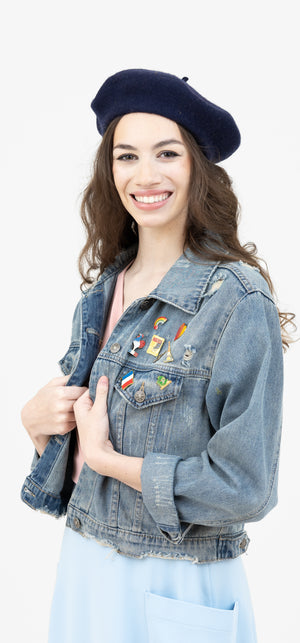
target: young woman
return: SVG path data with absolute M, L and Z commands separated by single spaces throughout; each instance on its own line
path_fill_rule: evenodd
M 270 277 L 260 266 L 253 247 L 241 247 L 237 234 L 238 203 L 225 170 L 216 164 L 234 152 L 240 144 L 239 130 L 229 113 L 206 100 L 186 83 L 188 79 L 149 70 L 126 70 L 107 79 L 92 103 L 102 140 L 95 160 L 93 176 L 83 196 L 82 217 L 87 230 L 87 241 L 80 258 L 80 271 L 87 286 L 75 311 L 70 347 L 60 363 L 64 376 L 47 383 L 23 409 L 22 420 L 36 448 L 32 470 L 23 486 L 21 498 L 31 506 L 57 516 L 68 513 L 52 608 L 49 642 L 158 643 L 168 641 L 254 643 L 256 638 L 250 598 L 241 559 L 249 544 L 243 523 L 262 519 L 276 504 L 282 397 L 282 344 L 287 345 L 284 327 L 288 319 L 275 308 Z

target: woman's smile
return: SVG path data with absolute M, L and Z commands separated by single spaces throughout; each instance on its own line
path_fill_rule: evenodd
M 149 190 L 142 193 L 136 192 L 133 194 L 131 196 L 135 202 L 136 207 L 146 210 L 149 209 L 149 210 L 156 209 L 162 207 L 165 203 L 171 196 L 173 192 L 149 191 Z
M 115 130 L 113 149 L 113 175 L 116 188 L 123 205 L 135 220 L 138 226 L 150 228 L 158 227 L 169 231 L 171 226 L 181 234 L 185 226 L 187 212 L 191 163 L 189 153 L 183 141 L 178 125 L 173 121 L 159 115 L 143 113 L 130 113 L 121 118 Z

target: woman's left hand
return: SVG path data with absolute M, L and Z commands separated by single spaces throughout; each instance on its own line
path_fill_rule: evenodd
M 114 478 L 138 491 L 142 491 L 141 482 L 141 472 L 143 461 L 143 457 L 138 457 L 128 456 L 115 451 L 109 437 L 109 420 L 107 412 L 108 377 L 103 376 L 98 380 L 94 405 L 87 390 L 74 404 L 74 410 L 80 444 L 84 459 L 88 466 L 99 474 Z
M 107 466 L 111 456 L 115 453 L 113 446 L 109 438 L 109 420 L 107 412 L 107 396 L 109 383 L 107 376 L 101 376 L 97 384 L 96 395 L 94 403 L 92 402 L 88 390 L 74 403 L 74 410 L 81 448 L 85 462 L 93 469 L 100 473 L 106 474 Z

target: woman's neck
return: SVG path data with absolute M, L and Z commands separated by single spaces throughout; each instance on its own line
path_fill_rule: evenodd
M 157 229 L 153 230 L 145 229 L 139 229 L 139 242 L 137 256 L 131 268 L 132 273 L 138 272 L 144 274 L 159 274 L 164 275 L 181 255 L 183 253 L 184 243 L 183 235 L 164 234 Z

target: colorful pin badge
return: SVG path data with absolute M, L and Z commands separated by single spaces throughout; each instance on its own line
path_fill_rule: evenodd
M 165 363 L 174 361 L 174 359 L 172 355 L 170 345 L 170 340 L 168 343 L 168 347 L 166 355 L 166 358 L 164 360 Z
M 168 318 L 161 316 L 163 317 L 159 317 L 155 320 L 154 325 L 154 329 L 157 330 L 159 325 L 162 324 L 166 323 L 167 319 Z
M 134 378 L 134 374 L 133 371 L 131 371 L 129 372 L 123 376 L 121 382 L 121 388 L 124 390 L 133 383 Z
M 156 357 L 157 357 L 165 340 L 164 338 L 160 337 L 157 335 L 153 335 L 149 345 L 146 352 Z
M 187 326 L 184 322 L 179 328 L 175 336 L 174 341 L 181 337 L 185 331 L 187 327 Z
M 136 357 L 138 356 L 137 349 L 140 349 L 144 347 L 146 342 L 142 339 L 144 336 L 143 334 L 139 334 L 132 342 L 133 346 L 132 348 L 128 353 Z
M 162 390 L 168 386 L 171 382 L 171 380 L 168 380 L 165 376 L 161 375 L 159 375 L 156 382 L 160 388 Z
M 145 400 L 146 396 L 144 390 L 144 382 L 142 382 L 140 389 L 136 392 L 134 396 L 135 400 L 139 403 L 141 403 Z

